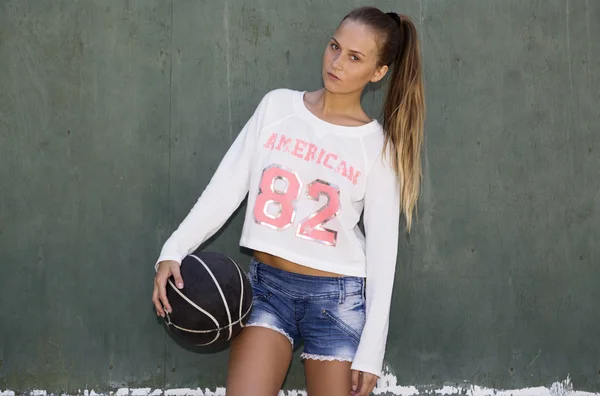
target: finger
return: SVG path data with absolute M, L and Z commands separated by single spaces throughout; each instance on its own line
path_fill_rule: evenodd
M 367 373 L 363 374 L 361 390 L 360 396 L 366 396 L 370 395 L 376 384 L 376 379 L 374 378 L 376 377 L 371 374 L 365 374 Z
M 357 393 L 359 386 L 359 371 L 355 370 L 352 370 L 352 388 L 351 386 L 352 393 L 353 395 Z
M 162 308 L 159 303 L 158 296 L 158 290 L 156 287 L 156 281 L 154 284 L 154 288 L 152 291 L 152 304 L 154 304 L 154 308 L 156 311 L 156 315 L 158 316 L 162 316 Z
M 358 376 L 357 383 L 357 389 L 352 393 L 355 395 L 362 395 L 365 385 L 365 379 L 362 371 L 357 371 Z
M 374 390 L 377 384 L 377 380 L 375 379 L 374 379 L 371 384 L 367 393 L 366 394 L 366 395 L 370 395 Z
M 154 305 L 156 310 L 157 316 L 161 316 L 164 317 L 164 312 L 160 303 L 158 296 L 158 290 L 157 286 L 155 281 L 155 283 L 152 295 L 152 301 Z
M 168 301 L 166 294 L 166 285 L 167 281 L 166 279 L 158 278 L 157 281 L 157 286 L 159 290 L 159 294 L 160 300 L 162 303 L 166 312 L 171 313 L 172 313 L 172 309 Z
M 362 373 L 361 371 L 359 378 L 359 387 L 358 389 L 357 396 L 363 396 L 368 395 L 367 390 L 367 378 L 365 378 L 365 373 Z
M 173 265 L 171 269 L 175 282 L 176 286 L 180 289 L 182 289 L 184 287 L 183 280 L 180 273 L 180 269 L 179 266 L 177 266 Z

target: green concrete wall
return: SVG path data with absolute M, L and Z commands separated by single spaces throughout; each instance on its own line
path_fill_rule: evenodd
M 593 0 L 463 0 L 345 1 L 205 0 L 71 1 L 1 0 L 0 15 L 0 390 L 78 393 L 85 389 L 108 391 L 120 388 L 214 388 L 225 385 L 227 350 L 207 355 L 183 349 L 166 334 L 151 306 L 153 265 L 163 242 L 197 199 L 234 137 L 267 91 L 280 87 L 311 90 L 320 88 L 321 53 L 337 23 L 353 6 L 369 3 L 412 16 L 421 34 L 428 109 L 422 197 L 413 234 L 401 238 L 387 359 L 389 370 L 402 385 L 428 390 L 447 384 L 474 384 L 500 390 L 548 385 L 569 377 L 577 390 L 600 391 L 600 123 L 600 2 Z M 247 256 L 237 247 L 242 218 L 239 211 L 207 248 L 226 252 L 247 267 Z M 378 117 L 383 89 L 374 86 L 364 95 L 365 108 Z M 296 358 L 285 385 L 286 389 L 304 389 L 302 365 Z

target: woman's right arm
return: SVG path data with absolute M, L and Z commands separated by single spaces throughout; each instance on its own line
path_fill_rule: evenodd
M 158 315 L 165 316 L 160 303 L 170 309 L 166 296 L 165 288 L 167 280 L 173 274 L 177 283 L 183 285 L 179 272 L 179 267 L 183 258 L 194 251 L 204 242 L 220 229 L 239 206 L 248 193 L 252 162 L 262 123 L 266 110 L 269 94 L 266 94 L 252 116 L 245 125 L 223 158 L 213 176 L 203 192 L 191 210 L 163 246 L 155 266 L 156 271 L 153 300 Z

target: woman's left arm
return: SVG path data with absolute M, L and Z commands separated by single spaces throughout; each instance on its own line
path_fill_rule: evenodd
M 364 222 L 366 237 L 366 264 L 367 268 L 366 291 L 366 319 L 358 349 L 352 364 L 353 376 L 353 384 L 355 377 L 361 385 L 356 394 L 369 394 L 375 386 L 377 378 L 381 376 L 389 326 L 389 317 L 396 266 L 399 231 L 400 205 L 400 189 L 398 179 L 389 161 L 381 156 L 375 162 L 372 170 L 368 173 L 364 207 Z

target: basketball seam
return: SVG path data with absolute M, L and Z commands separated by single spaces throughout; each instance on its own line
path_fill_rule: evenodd
M 242 276 L 242 272 L 238 265 L 236 264 L 234 260 L 229 257 L 228 256 L 229 259 L 234 265 L 238 271 L 240 281 L 240 285 L 241 291 L 240 295 L 239 314 L 240 318 L 242 317 L 242 313 L 244 297 L 244 285 Z M 243 323 L 242 326 L 243 328 Z
M 177 325 L 172 322 L 168 324 L 171 325 L 183 331 L 189 332 L 192 333 L 209 333 L 215 331 L 220 331 L 226 328 L 228 328 L 232 327 L 240 322 L 250 313 L 252 308 L 252 304 L 251 304 L 248 310 L 241 316 L 239 320 L 232 322 L 230 326 L 226 326 L 215 329 L 209 330 L 194 330 L 185 328 Z
M 191 305 L 201 312 L 208 316 L 215 324 L 220 329 L 220 326 L 219 322 L 209 313 L 200 307 L 192 301 L 186 296 L 176 287 L 175 286 L 171 280 L 168 280 L 168 282 L 173 289 L 184 299 Z M 212 343 L 214 342 L 219 338 L 220 334 L 220 330 L 219 331 L 217 335 L 214 340 L 209 343 Z M 171 320 L 170 323 L 177 327 Z
M 228 328 L 229 326 L 229 335 L 227 340 L 230 340 L 232 335 L 232 320 L 231 315 L 227 301 L 219 284 L 212 272 L 204 262 L 204 261 L 195 255 L 190 255 L 201 263 L 205 268 L 211 277 L 217 288 L 222 299 L 225 309 L 227 313 L 229 323 Z

